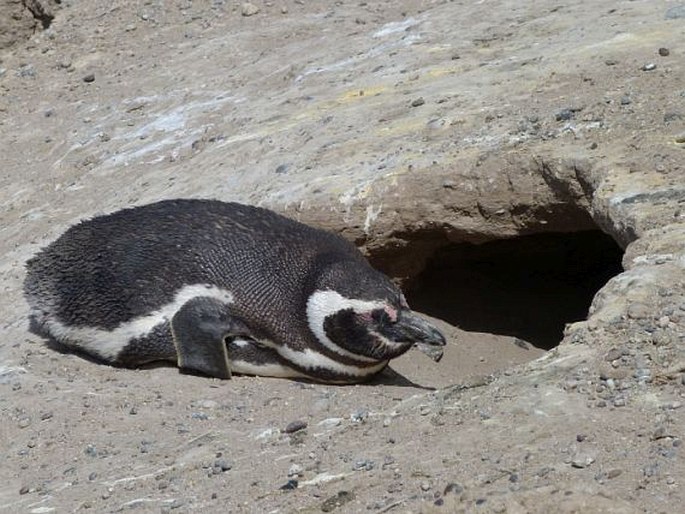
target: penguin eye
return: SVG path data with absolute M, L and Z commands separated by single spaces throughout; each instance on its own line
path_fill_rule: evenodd
M 381 325 L 385 325 L 393 323 L 397 320 L 396 310 L 388 308 L 383 309 L 376 309 L 372 311 L 372 318 L 377 324 Z

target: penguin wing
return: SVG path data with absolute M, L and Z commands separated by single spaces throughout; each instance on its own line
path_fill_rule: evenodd
M 227 350 L 227 341 L 237 338 L 254 339 L 253 335 L 242 319 L 230 313 L 230 305 L 216 298 L 201 296 L 190 299 L 181 306 L 171 319 L 171 330 L 178 358 L 178 365 L 183 371 L 198 372 L 211 376 L 224 379 L 231 379 L 231 370 L 230 357 Z

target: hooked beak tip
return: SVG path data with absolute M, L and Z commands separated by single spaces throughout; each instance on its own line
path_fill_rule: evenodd
M 412 311 L 407 311 L 402 314 L 399 323 L 405 328 L 404 332 L 412 342 L 433 346 L 446 346 L 446 340 L 443 334 L 436 327 Z

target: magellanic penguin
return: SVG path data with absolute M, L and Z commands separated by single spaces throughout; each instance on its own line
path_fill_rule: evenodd
M 234 373 L 284 377 L 301 377 L 324 382 L 350 383 L 364 381 L 384 368 L 389 360 L 406 352 L 413 344 L 440 346 L 446 344 L 441 332 L 410 310 L 400 290 L 384 275 L 372 268 L 356 247 L 337 235 L 305 225 L 262 208 L 220 201 L 187 199 L 162 201 L 101 216 L 77 224 L 27 262 L 25 294 L 30 306 L 31 329 L 37 333 L 110 364 L 132 367 L 159 360 L 173 361 L 183 370 L 226 379 Z

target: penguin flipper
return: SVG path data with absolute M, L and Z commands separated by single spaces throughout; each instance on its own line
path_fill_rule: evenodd
M 214 298 L 208 297 L 195 297 L 184 304 L 174 315 L 171 320 L 171 330 L 177 354 L 179 368 L 186 371 L 199 372 L 216 378 L 231 379 L 231 367 L 225 339 L 240 336 L 249 338 L 252 334 L 242 320 L 230 314 L 228 305 Z

